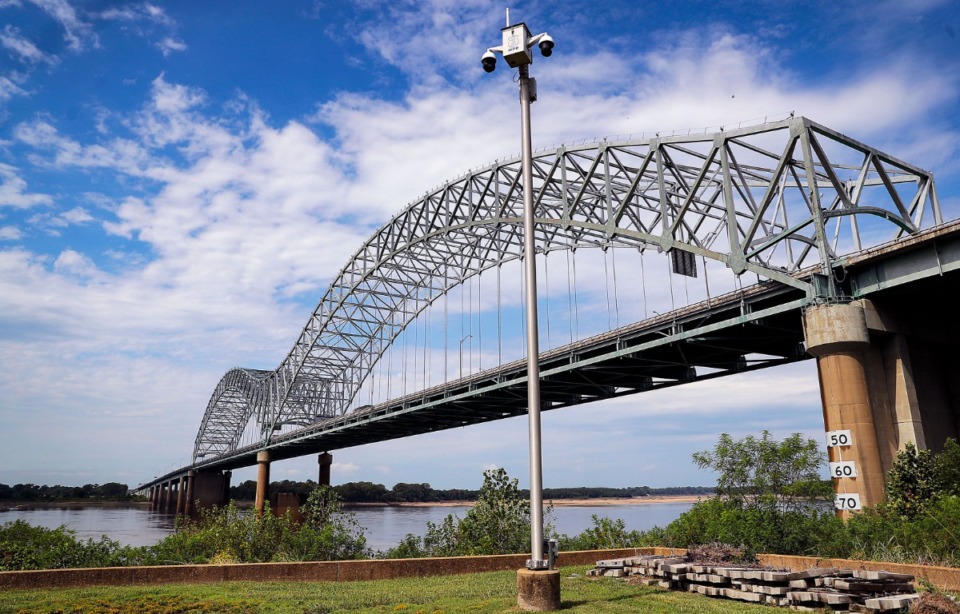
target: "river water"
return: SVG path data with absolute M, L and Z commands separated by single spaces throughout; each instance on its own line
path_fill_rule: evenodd
M 152 512 L 144 507 L 87 507 L 78 506 L 40 509 L 20 509 L 0 511 L 0 524 L 22 519 L 32 525 L 54 528 L 63 525 L 74 530 L 81 539 L 99 539 L 102 534 L 125 545 L 142 546 L 155 544 L 173 531 L 173 515 Z M 364 531 L 369 547 L 375 550 L 385 550 L 396 545 L 408 534 L 423 535 L 427 522 L 440 523 L 449 513 L 463 518 L 469 508 L 465 506 L 390 506 L 349 508 Z M 643 530 L 666 525 L 693 505 L 689 503 L 645 503 L 636 505 L 568 506 L 554 508 L 552 517 L 557 531 L 562 534 L 575 535 L 592 526 L 592 515 L 624 520 L 627 530 Z

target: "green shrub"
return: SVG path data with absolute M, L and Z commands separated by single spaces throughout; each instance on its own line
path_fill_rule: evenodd
M 126 547 L 104 536 L 97 541 L 90 539 L 83 541 L 78 539 L 75 532 L 62 526 L 56 529 L 50 529 L 33 526 L 21 520 L 0 525 L 0 571 L 51 569 L 85 567 L 104 567 L 125 565 L 137 560 L 140 549 Z
M 407 535 L 401 544 L 383 553 L 386 558 L 401 558 L 431 556 L 459 556 L 530 552 L 530 512 L 529 501 L 519 490 L 516 479 L 511 480 L 503 468 L 484 471 L 484 482 L 474 505 L 462 519 L 452 514 L 439 523 L 428 522 L 424 536 Z M 553 529 L 547 521 L 544 532 L 548 536 L 552 535 Z M 549 518 L 549 508 L 545 516 Z
M 850 518 L 846 525 L 851 545 L 848 556 L 859 558 L 897 562 L 936 564 L 955 566 L 960 565 L 960 496 L 947 495 L 936 498 L 911 518 L 892 511 L 882 506 L 878 509 L 867 510 Z
M 639 547 L 645 545 L 660 545 L 653 533 L 646 533 L 634 530 L 628 531 L 622 519 L 613 519 L 592 515 L 592 526 L 581 533 L 572 537 L 561 535 L 558 543 L 560 551 L 609 549 L 633 547 Z
M 366 540 L 353 515 L 343 511 L 336 492 L 328 487 L 319 487 L 313 491 L 301 511 L 304 520 L 300 524 L 289 515 L 278 517 L 272 514 L 268 505 L 262 516 L 239 510 L 231 503 L 226 506 L 202 511 L 198 520 L 178 519 L 175 532 L 148 550 L 147 556 L 148 564 L 167 564 L 225 562 L 256 562 L 357 559 L 367 556 Z
M 887 475 L 886 494 L 886 505 L 889 511 L 911 519 L 922 513 L 928 504 L 937 498 L 943 490 L 933 455 L 930 450 L 918 450 L 914 444 L 908 442 L 900 452 Z

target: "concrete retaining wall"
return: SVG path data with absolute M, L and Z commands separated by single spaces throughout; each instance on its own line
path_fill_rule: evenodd
M 517 569 L 523 568 L 529 554 L 490 556 L 383 560 L 211 565 L 190 565 L 46 570 L 32 571 L 0 572 L 0 590 L 82 587 L 105 585 L 137 585 L 179 583 L 203 583 L 229 581 L 352 581 L 447 575 Z M 654 553 L 654 548 L 625 549 L 561 553 L 560 564 L 565 565 L 593 565 L 598 559 L 631 556 Z
M 528 554 L 490 556 L 383 560 L 213 565 L 191 565 L 73 569 L 8 572 L 0 572 L 0 590 L 67 588 L 109 585 L 140 585 L 178 583 L 205 583 L 229 581 L 355 581 L 445 575 L 519 569 L 523 568 Z M 833 567 L 862 570 L 881 570 L 914 575 L 917 579 L 925 578 L 942 590 L 960 591 L 960 568 L 900 564 L 884 562 L 761 554 L 759 558 L 763 564 L 797 571 L 813 567 Z M 663 555 L 682 554 L 684 550 L 655 547 L 589 551 L 561 552 L 560 565 L 594 565 L 598 560 L 653 554 Z

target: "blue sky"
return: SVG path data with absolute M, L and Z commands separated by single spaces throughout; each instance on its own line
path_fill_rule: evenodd
M 133 484 L 187 461 L 208 398 L 223 372 L 235 366 L 273 369 L 287 353 L 333 275 L 376 228 L 434 185 L 518 151 L 516 88 L 503 64 L 490 76 L 479 68 L 480 53 L 498 43 L 504 5 L 480 0 L 314 2 L 293 0 L 171 3 L 46 0 L 0 0 L 0 482 L 82 483 L 116 481 Z M 522 2 L 511 7 L 513 19 L 550 32 L 557 44 L 553 58 L 534 60 L 541 98 L 533 108 L 534 147 L 608 135 L 750 123 L 794 111 L 934 172 L 947 216 L 959 206 L 960 6 L 949 0 L 854 2 L 723 1 L 633 2 L 613 0 L 585 8 L 582 2 Z M 689 454 L 712 445 L 718 434 L 823 432 L 814 366 L 798 365 L 544 414 L 545 486 L 710 484 L 713 477 L 693 467 Z M 334 481 L 425 482 L 445 488 L 479 486 L 483 468 L 499 465 L 526 482 L 526 421 L 514 420 L 335 452 Z M 315 478 L 316 459 L 277 463 L 275 478 Z

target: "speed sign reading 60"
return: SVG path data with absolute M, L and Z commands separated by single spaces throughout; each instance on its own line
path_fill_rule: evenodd
M 856 465 L 854 461 L 842 461 L 838 462 L 829 462 L 829 471 L 832 478 L 850 478 L 857 477 Z
M 826 432 L 826 439 L 827 447 L 843 447 L 852 445 L 852 436 L 850 430 L 837 430 Z
M 835 495 L 835 509 L 840 510 L 862 510 L 859 493 L 844 493 Z

